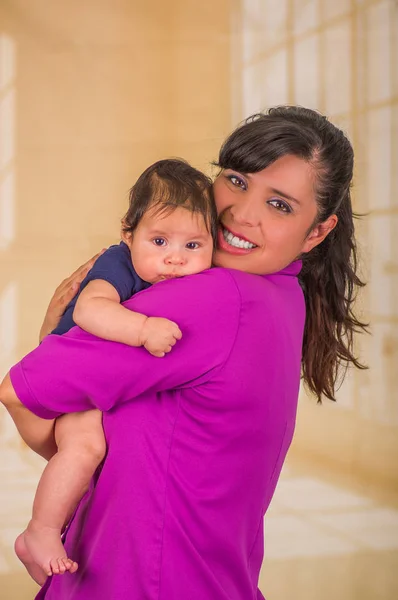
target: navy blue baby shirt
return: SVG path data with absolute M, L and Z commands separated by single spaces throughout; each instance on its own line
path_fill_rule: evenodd
M 129 247 L 122 241 L 119 245 L 111 245 L 97 260 L 82 282 L 80 286 L 78 294 L 74 297 L 68 305 L 58 325 L 51 333 L 61 335 L 76 325 L 73 320 L 73 312 L 78 298 L 81 292 L 87 285 L 90 281 L 98 279 L 104 280 L 111 284 L 116 290 L 120 297 L 120 302 L 124 302 L 133 295 L 151 286 L 151 284 L 141 279 L 136 272 L 133 266 Z

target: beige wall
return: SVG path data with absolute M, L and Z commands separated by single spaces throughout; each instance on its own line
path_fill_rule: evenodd
M 8 122 L 3 143 L 2 186 L 3 213 L 13 211 L 13 226 L 3 217 L 0 231 L 3 303 L 18 304 L 15 320 L 15 356 L 19 356 L 33 346 L 42 314 L 55 283 L 83 260 L 118 237 L 119 221 L 126 208 L 127 192 L 139 173 L 154 160 L 171 155 L 182 155 L 204 169 L 214 156 L 221 139 L 230 127 L 228 58 L 229 54 L 227 2 L 202 2 L 199 7 L 192 2 L 176 1 L 169 5 L 161 1 L 137 2 L 103 0 L 99 2 L 54 2 L 13 0 L 0 6 L 2 60 L 6 67 L 1 90 L 3 120 Z M 1 327 L 10 346 L 9 325 Z M 6 322 L 10 319 L 8 304 L 4 309 Z M 2 358 L 9 363 L 9 355 Z

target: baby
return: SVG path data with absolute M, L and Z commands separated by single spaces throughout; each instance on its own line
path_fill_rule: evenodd
M 169 320 L 132 312 L 120 304 L 138 292 L 161 281 L 198 273 L 211 267 L 212 257 L 217 228 L 217 216 L 212 195 L 211 180 L 182 160 L 170 159 L 157 162 L 144 172 L 130 191 L 129 208 L 122 222 L 122 240 L 119 245 L 112 246 L 100 256 L 82 283 L 77 296 L 71 301 L 53 334 L 63 334 L 75 325 L 98 337 L 135 346 L 142 346 L 155 357 L 164 357 L 182 336 L 177 324 Z M 55 435 L 58 451 L 48 463 L 40 480 L 34 501 L 32 518 L 26 529 L 17 539 L 15 545 L 16 553 L 36 582 L 42 585 L 48 575 L 76 572 L 78 565 L 67 557 L 61 539 L 61 534 L 79 501 L 87 490 L 93 474 L 105 456 L 106 446 L 102 425 L 102 414 L 97 409 L 81 413 L 64 415 L 56 421 Z

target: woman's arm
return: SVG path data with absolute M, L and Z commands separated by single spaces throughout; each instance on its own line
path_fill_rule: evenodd
M 114 286 L 104 280 L 96 279 L 88 283 L 81 293 L 76 304 L 73 315 L 74 322 L 84 330 L 103 339 L 122 343 L 136 347 L 143 346 L 155 356 L 161 357 L 173 347 L 177 340 L 181 338 L 181 333 L 176 323 L 163 318 L 152 318 L 140 313 L 129 310 L 120 304 L 120 297 Z
M 143 349 L 107 341 L 94 337 L 78 328 L 74 328 L 64 336 L 48 336 L 41 345 L 28 355 L 11 370 L 11 379 L 17 395 L 23 404 L 38 416 L 51 419 L 64 413 L 81 411 L 96 408 L 106 411 L 118 404 L 130 401 L 143 394 L 199 385 L 209 380 L 225 363 L 233 347 L 239 323 L 241 303 L 239 291 L 230 271 L 215 268 L 200 274 L 171 281 L 161 282 L 138 294 L 125 304 L 127 308 L 156 317 L 161 315 L 179 322 L 183 335 L 182 339 L 164 359 L 158 360 Z
M 37 416 L 31 412 L 21 403 L 16 394 L 8 374 L 7 374 L 0 386 L 0 401 L 6 408 L 14 422 L 21 436 L 25 442 L 31 449 L 44 458 L 48 460 L 56 453 L 57 449 L 54 436 L 54 420 L 45 420 Z

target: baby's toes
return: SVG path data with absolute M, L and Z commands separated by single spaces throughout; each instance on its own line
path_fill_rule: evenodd
M 70 559 L 65 557 L 66 558 L 59 559 L 63 564 L 65 568 L 66 571 L 70 571 L 70 570 L 72 567 L 73 563 Z
M 72 563 L 72 567 L 70 569 L 70 573 L 75 573 L 78 569 L 78 563 L 73 561 Z
M 59 564 L 57 559 L 52 559 L 50 562 L 50 566 L 52 574 L 59 574 L 60 572 Z
M 59 574 L 64 574 L 66 571 L 66 567 L 64 562 L 65 558 L 65 557 L 61 558 L 58 558 L 58 562 L 57 560 L 59 567 Z

